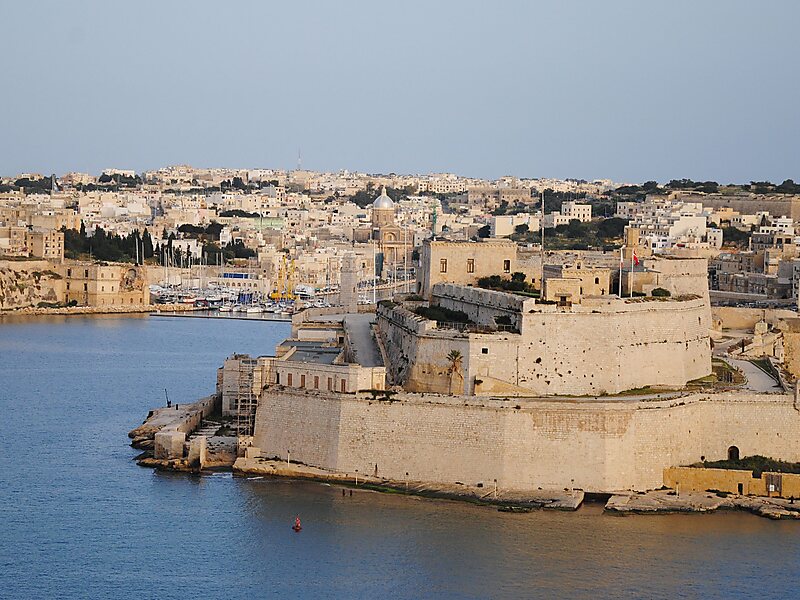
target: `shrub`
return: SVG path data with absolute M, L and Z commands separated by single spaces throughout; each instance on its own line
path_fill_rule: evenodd
M 651 295 L 654 297 L 670 297 L 672 293 L 668 290 L 659 287 L 652 290 Z
M 438 306 L 420 306 L 415 309 L 415 313 L 430 320 L 441 322 L 448 322 L 469 323 L 470 321 L 467 315 L 462 311 L 457 311 Z

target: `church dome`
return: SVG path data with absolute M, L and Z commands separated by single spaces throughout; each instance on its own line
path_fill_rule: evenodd
M 391 199 L 386 193 L 385 186 L 382 189 L 380 196 L 377 197 L 372 206 L 373 209 L 394 209 L 394 203 Z

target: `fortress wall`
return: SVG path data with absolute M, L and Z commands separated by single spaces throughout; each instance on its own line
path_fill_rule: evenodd
M 800 219 L 800 196 L 792 194 L 757 194 L 737 195 L 715 194 L 689 194 L 681 194 L 681 199 L 688 202 L 702 202 L 704 206 L 716 209 L 725 208 L 730 208 L 742 214 L 754 214 L 760 211 L 768 211 L 772 217 L 788 216 L 796 220 Z
M 295 460 L 334 471 L 373 475 L 377 464 L 378 476 L 398 480 L 408 479 L 443 484 L 483 482 L 490 490 L 496 478 L 501 489 L 527 490 L 575 487 L 591 491 L 640 490 L 661 487 L 664 468 L 699 461 L 702 455 L 711 460 L 727 457 L 728 446 L 737 445 L 742 455 L 761 454 L 787 460 L 800 460 L 800 412 L 793 407 L 790 396 L 754 395 L 687 396 L 666 401 L 638 402 L 590 402 L 522 401 L 518 410 L 512 402 L 431 396 L 405 395 L 397 402 L 378 402 L 362 396 L 281 392 L 265 395 L 257 412 L 254 444 L 266 456 L 285 456 L 288 448 Z
M 764 309 L 741 307 L 723 307 L 719 306 L 711 309 L 715 319 L 719 320 L 723 329 L 733 329 L 752 330 L 757 322 L 764 320 L 772 325 L 776 325 L 782 320 L 796 318 L 798 313 L 785 309 Z
M 505 316 L 510 318 L 512 323 L 516 328 L 520 328 L 520 315 L 534 305 L 534 300 L 517 295 L 471 287 L 440 283 L 434 286 L 431 295 L 431 303 L 453 310 L 459 310 L 465 312 L 471 321 L 478 324 L 492 326 L 496 325 L 495 317 Z
M 451 351 L 458 350 L 463 357 L 468 354 L 469 340 L 467 336 L 451 330 L 435 330 L 435 323 L 398 306 L 388 309 L 383 306 L 378 306 L 378 325 L 390 360 L 387 366 L 387 384 L 392 385 L 404 385 L 409 391 L 422 392 L 449 393 L 451 385 L 449 370 L 450 364 L 446 357 Z M 463 389 L 464 382 L 460 381 L 462 387 L 457 390 Z
M 648 292 L 655 288 L 660 287 L 669 290 L 673 296 L 689 294 L 693 294 L 707 299 L 709 295 L 708 270 L 708 261 L 703 258 L 682 258 L 678 259 L 670 257 L 657 256 L 645 259 L 645 267 L 655 269 L 653 285 L 644 285 L 643 291 Z
M 292 459 L 311 465 L 332 469 L 336 469 L 342 405 L 346 404 L 338 394 L 323 395 L 315 392 L 299 392 L 272 390 L 264 390 L 256 411 L 253 441 L 254 446 L 261 448 L 263 456 L 287 459 L 287 452 L 291 452 Z
M 390 359 L 389 371 L 392 383 L 413 392 L 450 393 L 450 362 L 446 357 L 452 349 L 462 354 L 463 393 L 490 394 L 497 386 L 474 384 L 488 377 L 522 389 L 508 394 L 529 395 L 592 395 L 611 394 L 650 385 L 682 386 L 688 381 L 707 375 L 711 370 L 709 341 L 710 313 L 706 300 L 679 301 L 590 302 L 563 312 L 553 305 L 537 305 L 542 312 L 522 314 L 522 333 L 466 334 L 450 330 L 431 329 L 432 322 L 408 321 L 409 312 L 401 308 L 379 312 L 381 330 Z
M 682 386 L 687 381 L 707 375 L 711 370 L 708 334 L 710 315 L 707 303 L 701 300 L 682 302 L 631 302 L 610 310 L 599 307 L 600 311 L 584 309 L 561 313 L 546 312 L 526 314 L 524 318 L 520 367 L 519 384 L 540 394 L 569 394 L 576 395 L 614 393 L 650 385 Z

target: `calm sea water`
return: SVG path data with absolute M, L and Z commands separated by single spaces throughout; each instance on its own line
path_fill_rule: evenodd
M 165 386 L 175 401 L 189 401 L 213 391 L 216 368 L 230 352 L 270 353 L 289 328 L 281 323 L 140 317 L 68 317 L 0 321 L 0 597 L 5 598 L 387 598 L 800 598 L 800 526 L 737 513 L 700 516 L 618 517 L 604 515 L 597 506 L 570 513 L 504 514 L 490 508 L 358 491 L 343 498 L 339 488 L 307 483 L 159 473 L 136 466 L 126 435 L 153 406 L 162 405 Z M 297 535 L 289 528 L 296 513 L 303 519 L 304 530 Z

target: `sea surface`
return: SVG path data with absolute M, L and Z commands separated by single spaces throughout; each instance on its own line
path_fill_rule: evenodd
M 142 422 L 150 408 L 164 404 L 164 387 L 174 402 L 192 401 L 213 391 L 216 369 L 233 351 L 268 355 L 289 330 L 288 324 L 275 322 L 152 317 L 67 317 L 0 320 L 0 598 L 224 598 L 252 600 L 258 598 L 800 598 L 800 524 L 770 521 L 746 514 L 617 517 L 605 515 L 597 504 L 572 513 L 540 512 L 507 515 L 492 508 L 356 490 L 352 496 L 336 487 L 310 483 L 234 478 L 224 472 L 200 476 L 161 473 L 136 466 L 126 433 Z M 303 520 L 302 533 L 289 529 L 296 514 Z

